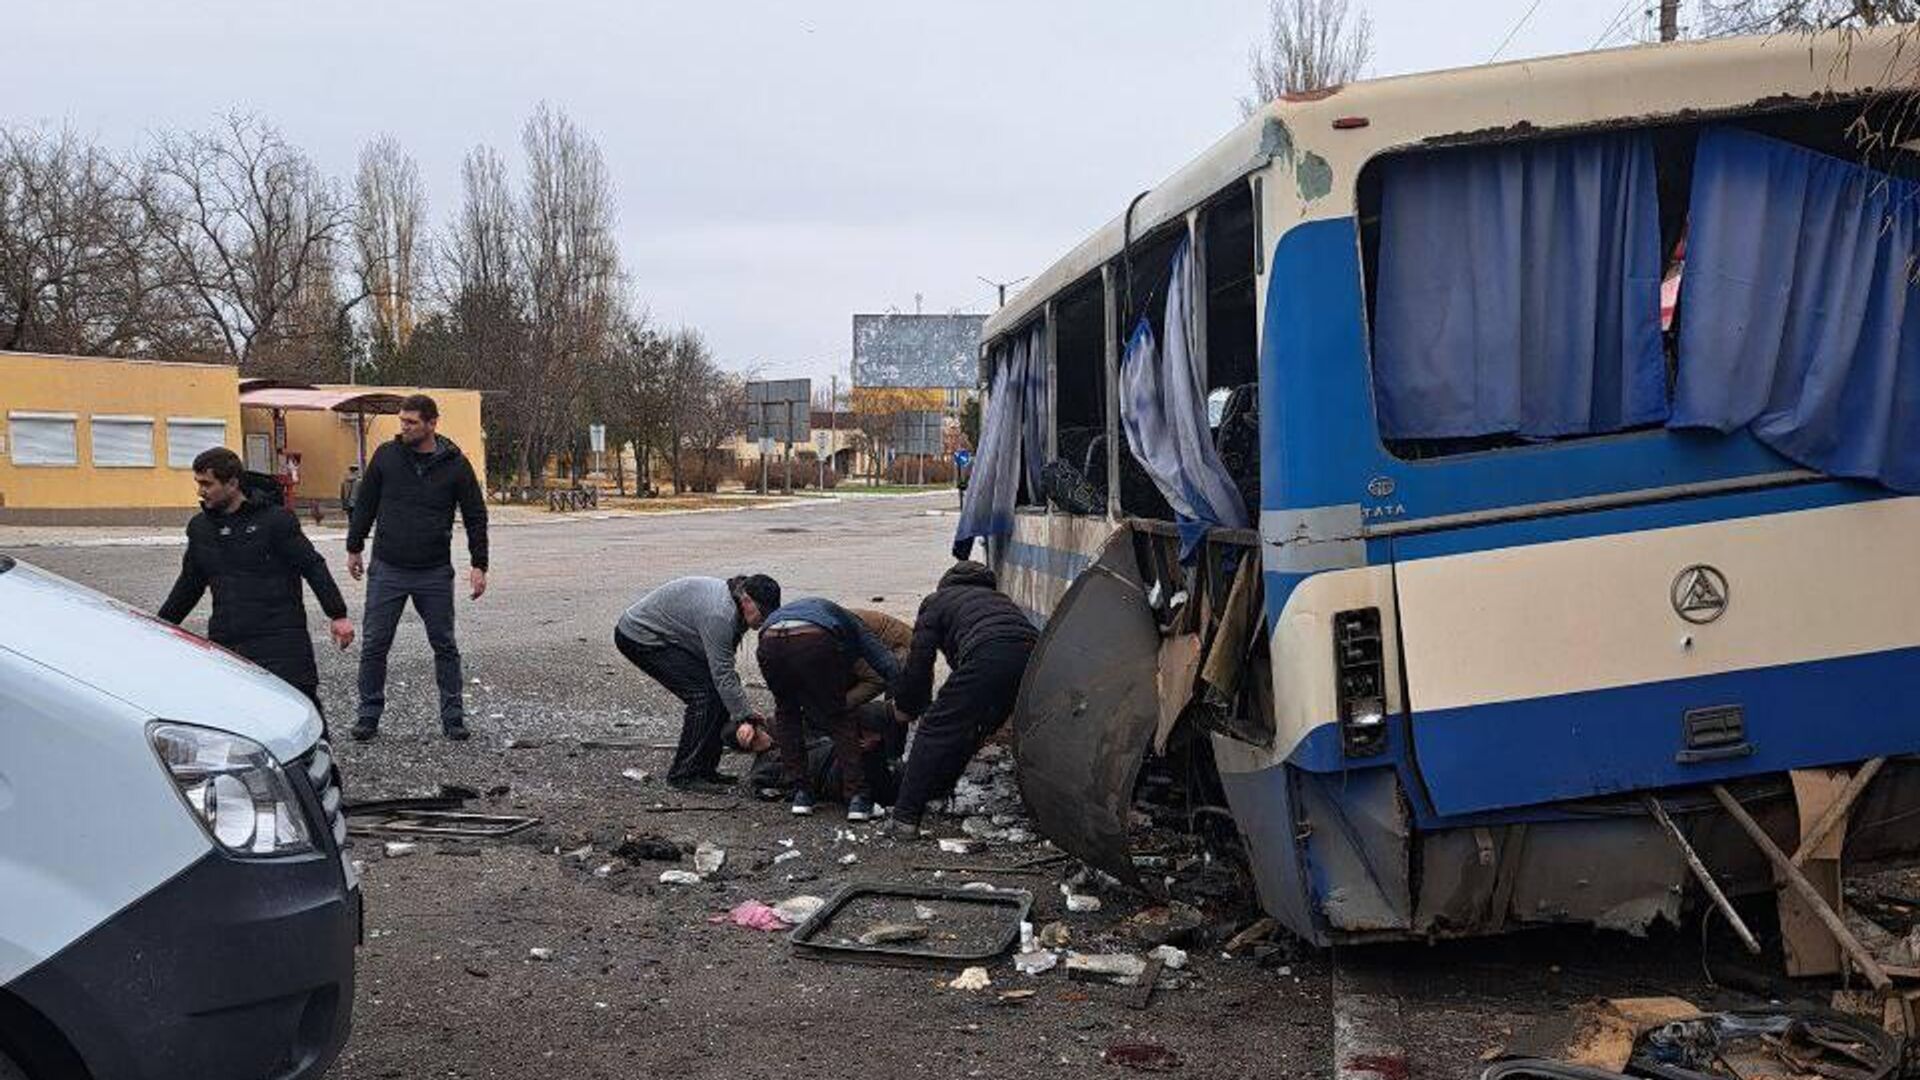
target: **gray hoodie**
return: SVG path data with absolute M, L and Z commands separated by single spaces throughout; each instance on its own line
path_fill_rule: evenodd
M 640 598 L 624 612 L 618 623 L 618 633 L 643 646 L 675 645 L 705 657 L 714 684 L 732 719 L 738 721 L 753 713 L 736 670 L 736 653 L 746 628 L 736 602 L 724 580 L 711 577 L 685 577 L 668 582 Z

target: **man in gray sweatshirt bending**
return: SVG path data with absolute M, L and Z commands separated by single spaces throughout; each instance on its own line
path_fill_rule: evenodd
M 614 633 L 614 643 L 623 656 L 684 702 L 683 727 L 667 777 L 669 785 L 684 790 L 732 783 L 734 779 L 717 771 L 726 732 L 743 721 L 761 721 L 748 702 L 736 669 L 736 652 L 747 629 L 759 627 L 767 615 L 781 606 L 780 585 L 764 573 L 729 578 L 689 577 L 672 580 L 641 597 L 622 614 Z

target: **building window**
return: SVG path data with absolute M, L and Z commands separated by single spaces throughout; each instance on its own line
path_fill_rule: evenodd
M 154 444 L 154 421 L 151 417 L 97 415 L 90 418 L 92 463 L 95 467 L 112 468 L 154 467 L 155 463 Z
M 75 466 L 79 465 L 77 445 L 76 415 L 68 413 L 11 412 L 8 416 L 12 463 L 17 466 Z
M 226 445 L 226 421 L 218 419 L 169 417 L 167 421 L 167 444 L 168 466 L 177 469 L 190 469 L 195 458 L 203 451 Z

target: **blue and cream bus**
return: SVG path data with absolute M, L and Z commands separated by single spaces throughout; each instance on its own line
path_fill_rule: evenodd
M 1656 45 L 1368 82 L 1272 103 L 1060 259 L 988 322 L 982 346 L 987 418 L 956 548 L 981 540 L 1005 590 L 1047 628 L 1015 720 L 1024 789 L 1049 836 L 1114 874 L 1136 876 L 1124 844 L 1142 758 L 1202 749 L 1249 854 L 1265 909 L 1318 943 L 1475 934 L 1550 921 L 1642 930 L 1700 894 L 1677 839 L 1657 822 L 1652 795 L 1729 894 L 1771 889 L 1773 869 L 1712 791 L 1720 784 L 1789 852 L 1864 762 L 1878 770 L 1846 814 L 1845 861 L 1854 868 L 1908 859 L 1920 845 L 1920 705 L 1920 320 L 1905 322 L 1920 254 L 1911 60 L 1889 34 Z

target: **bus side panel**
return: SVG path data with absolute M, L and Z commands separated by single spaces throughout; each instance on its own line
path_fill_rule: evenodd
M 1920 678 L 1920 574 L 1912 573 L 1911 554 L 1920 538 L 1920 500 L 1903 497 L 1410 559 L 1420 545 L 1404 543 L 1396 569 L 1414 747 L 1434 810 L 1450 815 L 1712 781 L 1910 752 L 1919 744 L 1909 690 Z M 1701 741 L 1703 710 L 1717 710 L 1737 734 Z M 1689 611 L 1687 593 L 1706 588 Z
M 994 541 L 994 565 L 1000 590 L 1020 606 L 1037 626 L 1045 624 L 1072 581 L 1098 557 L 1115 526 L 1103 518 L 1025 511 L 1015 514 L 1013 535 L 1003 541 Z

